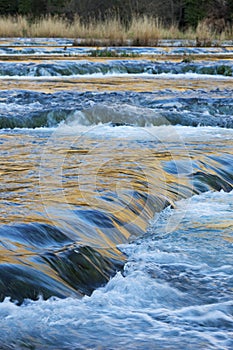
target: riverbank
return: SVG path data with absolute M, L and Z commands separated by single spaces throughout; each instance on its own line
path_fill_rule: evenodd
M 137 16 L 135 15 L 132 20 L 127 26 L 123 24 L 118 16 L 110 16 L 102 20 L 83 23 L 77 15 L 74 20 L 70 22 L 63 18 L 56 16 L 48 16 L 39 18 L 33 21 L 25 16 L 8 16 L 0 17 L 0 37 L 48 37 L 73 38 L 73 45 L 87 45 L 98 45 L 105 44 L 119 46 L 127 45 L 134 46 L 157 46 L 160 40 L 186 39 L 195 41 L 195 46 L 212 46 L 220 45 L 225 40 L 231 40 L 233 36 L 233 27 L 227 27 L 220 33 L 216 32 L 207 25 L 207 21 L 201 21 L 198 25 L 196 29 L 188 28 L 184 31 L 179 30 L 178 26 L 172 25 L 169 27 L 165 27 L 160 19 L 147 16 Z

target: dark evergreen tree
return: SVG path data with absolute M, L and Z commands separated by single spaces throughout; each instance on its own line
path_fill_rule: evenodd
M 189 26 L 196 27 L 199 21 L 203 19 L 207 16 L 208 10 L 208 6 L 209 0 L 184 0 L 184 22 L 186 26 Z
M 28 14 L 32 12 L 32 0 L 18 0 L 18 12 L 21 14 Z
M 47 1 L 46 2 L 46 13 L 53 14 L 51 15 L 58 14 L 65 14 L 69 8 L 69 5 L 70 1 L 64 0 L 49 0 Z M 72 10 L 75 12 L 75 9 Z
M 18 9 L 18 1 L 16 0 L 0 0 L 0 15 L 12 15 L 16 13 L 17 13 Z

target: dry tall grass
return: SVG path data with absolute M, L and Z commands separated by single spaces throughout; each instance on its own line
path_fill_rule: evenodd
M 132 20 L 131 24 L 128 29 L 127 34 L 128 38 L 131 39 L 133 44 L 136 45 L 155 45 L 157 44 L 160 37 L 159 32 L 159 26 L 158 21 L 151 17 L 145 16 L 138 17 L 134 16 Z
M 3 37 L 22 37 L 27 36 L 27 32 L 28 30 L 29 24 L 26 18 L 22 16 L 13 17 L 9 16 L 3 16 L 5 17 L 0 17 L 0 36 Z
M 202 20 L 198 25 L 196 31 L 197 45 L 203 46 L 207 46 L 213 42 L 220 43 L 225 40 L 233 39 L 233 27 L 227 26 L 226 26 L 224 31 L 218 31 L 216 27 L 212 24 L 210 24 L 208 20 Z
M 156 46 L 159 39 L 192 39 L 203 45 L 208 44 L 217 39 L 219 40 L 232 39 L 233 29 L 228 27 L 220 36 L 213 29 L 209 27 L 205 21 L 199 23 L 196 31 L 189 29 L 182 33 L 174 24 L 169 28 L 165 28 L 159 20 L 148 16 L 134 16 L 130 25 L 126 27 L 121 22 L 119 16 L 110 16 L 104 20 L 93 21 L 83 24 L 77 15 L 72 23 L 71 23 L 62 18 L 49 16 L 43 17 L 32 22 L 25 17 L 21 16 L 11 17 L 0 17 L 0 37 L 54 37 L 81 38 L 85 40 L 87 44 L 93 44 L 99 40 L 106 41 L 112 45 L 122 45 L 130 43 L 136 45 L 147 45 Z
M 70 30 L 69 26 L 67 22 L 61 18 L 57 17 L 46 16 L 39 19 L 29 25 L 28 32 L 27 36 L 36 37 L 69 37 L 70 35 Z

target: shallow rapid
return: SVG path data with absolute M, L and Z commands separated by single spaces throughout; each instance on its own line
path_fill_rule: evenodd
M 0 349 L 148 349 L 231 349 L 233 345 L 233 282 L 232 235 L 233 219 L 232 203 L 233 187 L 233 108 L 231 62 L 224 63 L 225 71 L 217 71 L 223 62 L 194 64 L 196 70 L 194 75 L 187 63 L 161 62 L 156 64 L 161 72 L 150 71 L 152 62 L 138 59 L 134 62 L 121 60 L 111 63 L 88 62 L 84 77 L 77 76 L 74 66 L 83 69 L 83 61 L 56 62 L 51 51 L 48 63 L 0 62 L 1 75 L 0 80 L 0 143 L 1 147 L 0 228 Z M 51 80 L 51 71 L 57 72 L 61 64 L 72 70 L 68 82 L 66 74 L 61 73 L 57 80 Z M 134 67 L 135 72 L 118 71 L 115 77 L 108 71 L 115 67 Z M 102 76 L 88 77 L 102 67 L 109 69 Z M 209 54 L 211 59 L 216 52 L 212 50 Z M 40 78 L 35 77 L 35 71 L 40 72 Z

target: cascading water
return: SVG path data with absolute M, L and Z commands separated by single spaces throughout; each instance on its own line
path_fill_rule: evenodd
M 219 70 L 223 62 L 193 64 L 153 63 L 163 74 L 158 79 L 152 77 L 152 62 L 137 59 L 137 62 L 120 60 L 112 63 L 85 62 L 86 75 L 101 69 L 102 77 L 93 77 L 83 92 L 83 79 L 74 75 L 85 66 L 83 62 L 15 63 L 0 63 L 0 70 L 9 77 L 1 77 L 0 110 L 1 177 L 0 206 L 1 223 L 0 230 L 0 300 L 1 326 L 0 349 L 171 349 L 232 349 L 233 306 L 232 301 L 232 242 L 233 133 L 232 128 L 233 104 L 231 75 Z M 108 75 L 112 68 L 123 67 L 116 77 Z M 120 80 L 126 73 L 127 84 L 123 90 Z M 62 75 L 57 81 L 51 80 L 51 72 Z M 230 73 L 231 65 L 229 61 L 223 65 Z M 190 67 L 195 67 L 196 76 L 190 75 Z M 125 67 L 136 69 L 131 76 Z M 41 80 L 34 77 L 36 72 L 42 76 Z M 71 74 L 71 80 L 61 77 Z

